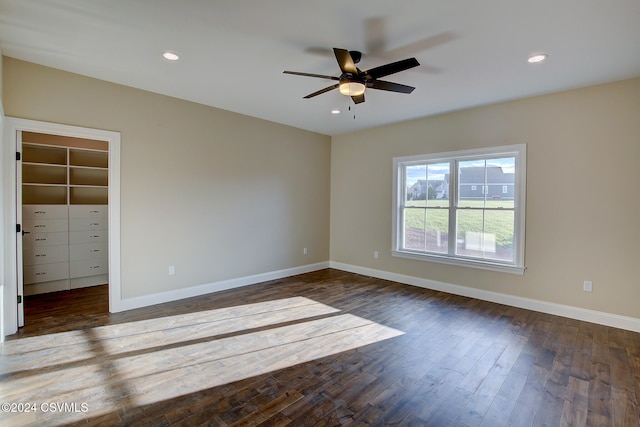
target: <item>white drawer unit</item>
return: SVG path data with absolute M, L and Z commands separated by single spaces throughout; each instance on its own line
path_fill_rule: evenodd
M 87 243 L 108 242 L 108 230 L 92 230 L 90 231 L 72 231 L 68 233 L 69 244 L 82 244 Z
M 77 278 L 85 276 L 92 276 L 106 274 L 108 271 L 108 261 L 105 259 L 99 259 L 95 260 L 91 260 L 71 261 L 69 264 L 70 278 Z
M 68 245 L 70 237 L 69 233 L 65 232 L 53 232 L 49 233 L 43 232 L 35 232 L 33 233 L 25 234 L 23 237 L 23 245 L 25 248 L 28 247 L 51 246 L 56 245 Z
M 30 294 L 82 287 L 105 283 L 108 281 L 108 205 L 23 205 L 23 212 L 23 270 L 24 284 L 29 287 L 24 294 Z
M 56 263 L 37 265 L 24 266 L 24 280 L 25 284 L 39 283 L 44 282 L 65 279 L 69 278 L 69 262 L 62 262 L 60 263 Z
M 24 247 L 23 250 L 24 257 L 23 262 L 25 266 L 30 265 L 57 263 L 69 261 L 68 245 L 58 245 L 56 246 L 40 246 Z
M 65 289 L 59 287 L 68 282 L 69 275 L 68 226 L 68 205 L 42 205 L 22 205 L 22 228 L 24 232 L 22 240 L 23 246 L 23 277 L 25 286 L 37 283 L 52 282 L 58 281 L 54 290 Z
M 94 259 L 107 258 L 108 253 L 106 241 L 101 243 L 97 243 L 77 244 L 69 246 L 69 260 L 73 261 Z
M 69 219 L 88 218 L 107 218 L 108 210 L 108 205 L 69 205 Z
M 69 210 L 67 205 L 23 205 L 22 211 L 23 219 L 27 220 L 40 219 L 67 219 Z
M 79 287 L 92 286 L 108 282 L 108 205 L 69 205 L 69 228 L 70 280 L 70 287 L 74 289 Z

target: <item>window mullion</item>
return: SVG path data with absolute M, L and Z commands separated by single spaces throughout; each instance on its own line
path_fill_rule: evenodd
M 399 248 L 405 248 L 405 233 L 406 199 L 406 181 L 405 177 L 406 173 L 406 164 L 400 164 L 398 169 L 395 172 L 397 179 L 397 184 L 394 190 L 397 192 L 396 207 L 394 214 L 396 218 L 395 231 L 396 235 L 394 245 Z
M 425 206 L 423 214 L 424 226 L 423 246 L 425 248 L 423 249 L 426 253 L 427 248 L 428 234 L 427 213 L 427 207 Z M 426 204 L 426 199 L 425 202 Z
M 457 161 L 449 161 L 449 173 L 450 177 L 449 182 L 449 213 L 448 230 L 449 234 L 448 245 L 448 254 L 451 256 L 456 254 L 457 229 L 456 218 L 457 214 L 456 210 L 457 206 L 456 202 L 458 194 L 457 184 L 458 180 Z

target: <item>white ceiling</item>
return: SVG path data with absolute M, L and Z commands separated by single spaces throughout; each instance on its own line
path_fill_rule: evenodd
M 266 0 L 0 0 L 0 46 L 4 55 L 55 68 L 176 97 L 325 134 L 334 135 L 384 124 L 480 105 L 640 76 L 640 0 L 349 0 Z M 422 66 L 383 79 L 417 87 L 410 95 L 367 89 L 365 102 L 348 111 L 349 99 L 335 90 L 307 100 L 302 97 L 330 85 L 333 81 L 282 74 L 284 70 L 339 76 L 339 69 L 330 48 L 337 47 L 364 52 L 359 68 L 364 69 L 415 56 Z M 528 55 L 539 52 L 546 52 L 550 58 L 542 64 L 527 64 Z M 177 51 L 183 59 L 174 64 L 160 57 L 164 50 Z M 333 107 L 344 111 L 336 116 L 330 114 Z

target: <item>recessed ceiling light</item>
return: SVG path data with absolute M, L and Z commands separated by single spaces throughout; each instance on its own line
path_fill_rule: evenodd
M 529 63 L 538 63 L 542 62 L 548 58 L 548 55 L 546 54 L 534 54 L 529 57 L 528 60 Z
M 331 114 L 336 115 L 341 113 L 342 112 L 338 109 L 332 109 L 331 112 Z
M 170 61 L 176 61 L 180 59 L 180 57 L 177 53 L 168 51 L 165 51 L 162 56 L 166 59 Z

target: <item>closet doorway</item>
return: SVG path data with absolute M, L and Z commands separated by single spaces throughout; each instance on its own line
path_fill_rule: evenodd
M 16 246 L 15 256 L 17 293 L 16 328 L 24 325 L 24 306 L 29 296 L 102 285 L 108 285 L 109 311 L 117 311 L 117 303 L 120 299 L 119 184 L 120 133 L 17 119 L 8 119 L 13 124 L 16 150 Z
M 25 297 L 33 295 L 108 284 L 108 142 L 104 141 L 22 131 L 21 136 L 21 184 L 19 199 L 22 204 L 22 233 L 23 288 Z

